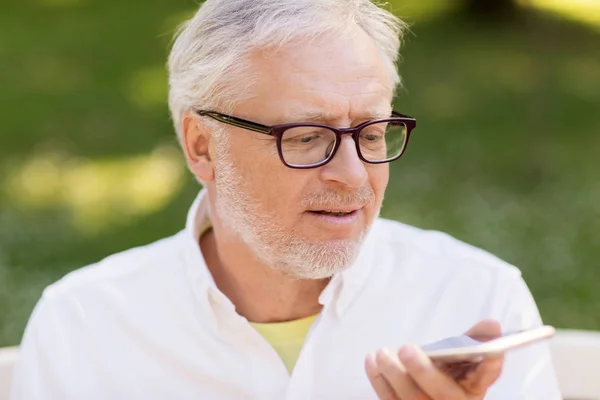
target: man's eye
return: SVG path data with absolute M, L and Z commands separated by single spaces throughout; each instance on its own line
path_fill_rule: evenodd
M 381 140 L 384 136 L 383 132 L 380 132 L 373 130 L 369 132 L 363 132 L 361 135 L 361 139 L 370 142 L 375 142 Z
M 300 143 L 305 143 L 307 144 L 312 142 L 316 140 L 319 137 L 316 135 L 306 135 L 301 137 L 300 137 L 298 141 L 302 142 Z
M 310 132 L 308 133 L 304 133 L 292 135 L 285 135 L 283 139 L 289 143 L 306 144 L 311 144 L 317 141 L 323 137 L 319 132 Z
M 374 142 L 381 139 L 382 136 L 381 135 L 367 134 L 362 137 L 368 141 Z

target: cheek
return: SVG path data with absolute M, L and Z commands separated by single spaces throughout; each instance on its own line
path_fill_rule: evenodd
M 274 143 L 268 143 L 253 141 L 239 142 L 231 147 L 230 159 L 234 164 L 244 186 L 257 205 L 259 209 L 282 216 L 292 214 L 298 206 L 302 187 L 301 180 L 298 172 L 283 165 L 279 157 Z
M 368 173 L 371 186 L 377 198 L 378 199 L 382 198 L 387 187 L 389 179 L 389 164 L 382 164 L 380 165 L 374 165 L 370 166 Z
M 255 138 L 243 131 L 238 137 L 231 137 L 228 152 L 228 159 L 235 167 L 236 172 L 243 182 L 246 187 L 252 188 L 263 185 L 269 180 L 269 169 L 272 169 L 274 158 L 270 151 L 269 144 Z

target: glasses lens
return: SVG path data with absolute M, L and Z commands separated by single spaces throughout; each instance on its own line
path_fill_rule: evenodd
M 334 132 L 328 129 L 320 127 L 304 126 L 300 126 L 288 129 L 284 132 L 281 141 L 281 149 L 283 158 L 288 165 L 297 166 L 305 166 L 320 163 L 329 157 L 336 143 L 336 136 Z
M 359 140 L 361 154 L 367 161 L 383 161 L 393 159 L 402 153 L 406 144 L 407 138 L 407 128 L 405 124 L 401 122 L 389 122 L 383 122 L 371 124 L 363 128 L 360 133 Z

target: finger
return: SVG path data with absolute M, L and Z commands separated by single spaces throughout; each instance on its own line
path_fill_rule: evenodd
M 501 336 L 501 325 L 496 321 L 491 319 L 487 319 L 479 322 L 466 332 L 466 335 L 476 340 L 483 341 L 488 341 L 496 338 Z
M 379 370 L 393 390 L 397 397 L 401 399 L 427 399 L 423 391 L 418 388 L 413 380 L 408 374 L 406 368 L 401 363 L 396 355 L 386 349 L 382 349 L 377 352 L 376 360 Z
M 367 355 L 365 362 L 365 367 L 369 380 L 377 395 L 380 400 L 399 400 L 398 398 L 389 384 L 382 374 L 380 373 L 379 368 L 375 355 L 371 353 Z
M 480 396 L 485 394 L 490 386 L 498 379 L 502 371 L 502 369 L 504 358 L 503 356 L 486 358 L 477 368 L 469 372 L 464 379 L 460 382 L 462 387 L 466 390 L 466 392 L 472 395 L 478 395 Z
M 434 365 L 441 371 L 450 376 L 453 380 L 458 381 L 465 379 L 469 374 L 477 368 L 481 361 L 476 362 L 468 362 L 445 364 L 447 363 L 440 363 L 434 362 Z
M 405 366 L 406 370 L 410 376 L 416 383 L 421 390 L 429 396 L 434 399 L 442 398 L 446 399 L 461 400 L 466 399 L 466 394 L 460 385 L 434 366 L 431 360 L 425 354 L 422 350 L 415 346 L 407 345 L 402 348 L 399 353 L 400 362 Z

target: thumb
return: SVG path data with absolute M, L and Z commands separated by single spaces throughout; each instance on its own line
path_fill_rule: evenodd
M 476 340 L 481 341 L 488 341 L 496 338 L 500 336 L 502 331 L 500 324 L 497 320 L 488 319 L 481 321 L 468 330 L 465 334 L 470 337 Z

